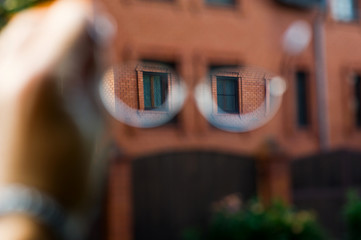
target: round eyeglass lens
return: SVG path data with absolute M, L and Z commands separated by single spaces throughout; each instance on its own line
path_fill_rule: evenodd
M 234 132 L 246 132 L 262 126 L 272 118 L 280 107 L 282 96 L 286 89 L 286 84 L 283 78 L 274 75 L 262 69 L 256 67 L 242 66 L 231 66 L 229 67 L 223 67 L 212 69 L 203 82 L 196 87 L 195 92 L 196 103 L 203 116 L 214 126 L 223 130 Z
M 147 128 L 156 127 L 166 123 L 175 117 L 183 105 L 186 95 L 186 89 L 181 79 L 174 71 L 172 66 L 158 63 L 138 61 L 139 62 L 130 62 L 110 67 L 104 74 L 99 88 L 101 99 L 105 107 L 112 116 L 118 120 L 128 125 L 141 128 Z

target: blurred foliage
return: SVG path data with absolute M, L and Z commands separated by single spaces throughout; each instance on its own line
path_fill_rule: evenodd
M 51 0 L 0 0 L 0 30 L 6 24 L 13 14 L 37 4 L 45 2 Z
M 182 239 L 185 240 L 196 240 L 203 239 L 201 238 L 202 234 L 201 230 L 200 230 L 196 228 L 188 228 L 190 229 L 186 229 L 182 234 Z
M 361 240 L 361 200 L 359 196 L 356 191 L 357 190 L 350 190 L 347 197 L 347 202 L 345 206 L 344 207 L 344 216 L 347 228 L 347 239 L 352 240 Z
M 235 212 L 231 211 L 227 208 L 218 208 L 215 212 L 212 220 L 208 228 L 206 233 L 202 235 L 199 230 L 189 229 L 183 233 L 183 240 L 198 240 L 202 239 L 213 240 L 274 240 L 321 240 L 328 239 L 312 213 L 305 211 L 296 211 L 279 201 L 275 201 L 266 208 L 257 200 L 253 200 L 244 207 L 242 207 Z

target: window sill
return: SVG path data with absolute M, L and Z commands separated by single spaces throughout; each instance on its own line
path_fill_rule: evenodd
M 245 11 L 244 1 L 238 0 L 234 0 L 234 2 L 230 4 L 226 3 L 208 2 L 205 0 L 196 0 L 199 2 L 200 10 L 212 14 L 226 14 L 229 16 L 229 12 L 234 13 L 230 16 L 234 17 L 235 16 L 240 17 L 238 16 L 243 16 Z
M 239 113 L 230 113 L 226 112 L 220 113 L 221 112 L 216 112 L 212 114 L 221 116 L 226 115 L 237 115 L 241 116 L 243 114 Z
M 210 8 L 217 9 L 217 8 L 231 10 L 236 9 L 236 3 L 230 4 L 225 3 L 205 2 L 205 6 Z
M 145 109 L 143 110 L 137 110 L 141 113 L 148 114 L 170 114 L 170 111 L 168 110 L 161 110 L 149 109 Z
M 358 25 L 360 24 L 360 20 L 359 19 L 349 20 L 350 21 L 341 20 L 333 19 L 332 17 L 332 21 L 335 23 L 343 25 Z
M 356 18 L 352 20 L 347 21 L 343 20 L 339 20 L 335 19 L 332 15 L 329 15 L 327 18 L 326 23 L 327 23 L 331 25 L 340 26 L 359 27 L 361 22 L 360 20 L 361 20 L 360 18 Z

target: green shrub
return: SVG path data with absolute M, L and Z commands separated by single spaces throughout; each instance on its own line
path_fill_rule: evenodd
M 183 240 L 198 240 L 202 239 L 213 240 L 273 240 L 320 240 L 327 239 L 323 231 L 316 221 L 314 215 L 309 212 L 303 211 L 295 211 L 279 201 L 274 201 L 270 206 L 265 207 L 257 200 L 253 200 L 244 207 L 233 211 L 224 206 L 218 207 L 214 214 L 206 234 L 203 234 L 203 239 L 199 232 L 188 231 L 188 235 L 183 235 Z
M 48 1 L 51 1 L 49 0 L 0 0 L 0 30 L 7 22 L 10 19 L 11 15 L 22 10 L 30 7 L 36 4 Z
M 352 190 L 348 193 L 347 200 L 347 202 L 344 208 L 344 216 L 347 228 L 347 239 L 350 240 L 361 240 L 361 200 L 356 191 Z

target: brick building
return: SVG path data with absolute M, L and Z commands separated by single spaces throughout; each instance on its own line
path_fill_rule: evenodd
M 265 156 L 263 163 L 256 165 L 264 171 L 257 174 L 257 193 L 264 196 L 281 196 L 285 199 L 292 199 L 289 169 L 280 161 L 272 161 L 287 156 L 288 162 L 309 155 L 316 155 L 321 151 L 331 152 L 340 149 L 351 149 L 355 152 L 361 148 L 361 49 L 358 45 L 361 41 L 358 0 L 301 1 L 291 0 L 172 0 L 167 1 L 149 0 L 102 0 L 103 8 L 110 13 L 117 26 L 117 35 L 108 52 L 115 67 L 110 69 L 108 86 L 113 86 L 116 99 L 121 99 L 132 109 L 151 112 L 165 103 L 167 93 L 173 92 L 172 87 L 181 78 L 189 91 L 181 109 L 171 118 L 169 123 L 153 128 L 143 128 L 133 127 L 110 118 L 115 141 L 121 152 L 111 163 L 109 177 L 107 216 L 108 225 L 107 230 L 108 239 L 143 239 L 134 235 L 138 215 L 136 201 L 137 196 L 134 163 L 143 159 L 161 159 L 164 153 L 191 152 L 211 152 L 231 154 L 235 156 Z M 213 107 L 218 107 L 230 114 L 250 113 L 267 100 L 269 78 L 262 75 L 256 88 L 246 90 L 256 81 L 245 82 L 237 66 L 255 66 L 285 79 L 288 87 L 279 108 L 272 119 L 262 126 L 253 130 L 235 133 L 215 128 L 201 113 L 193 96 L 196 86 L 208 78 L 212 88 L 212 97 L 216 103 Z M 284 51 L 282 43 L 284 33 L 292 23 L 301 19 L 313 27 L 311 43 L 299 55 L 292 55 Z M 234 90 L 226 93 L 220 90 L 223 84 Z M 270 149 L 266 142 L 271 142 L 278 147 Z M 172 110 L 171 97 L 166 109 Z M 117 111 L 116 100 L 112 108 Z
M 187 95 L 182 79 L 169 66 L 158 63 L 152 63 L 139 61 L 137 62 L 131 62 L 118 66 L 111 67 L 106 73 L 103 87 L 107 100 L 109 106 L 112 110 L 113 116 L 122 118 L 120 120 L 133 126 L 146 127 L 152 122 L 161 121 L 164 117 L 165 121 L 169 115 L 178 111 L 182 106 Z M 215 121 L 225 121 L 239 118 L 239 122 L 246 127 L 247 118 L 256 121 L 256 118 L 263 119 L 272 111 L 274 97 L 271 93 L 271 84 L 275 78 L 269 73 L 255 67 L 237 66 L 229 66 L 214 69 L 209 72 L 201 84 L 199 84 L 197 94 L 194 98 L 198 99 L 200 108 L 211 108 L 209 114 Z M 207 109 L 199 109 L 205 112 Z M 128 122 L 126 118 L 132 119 Z

